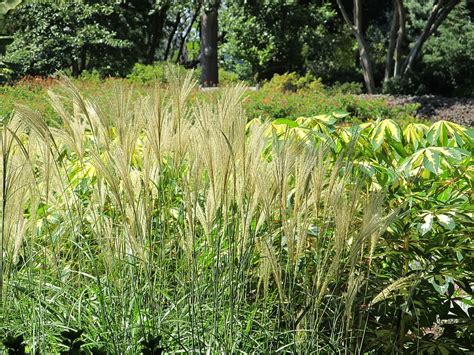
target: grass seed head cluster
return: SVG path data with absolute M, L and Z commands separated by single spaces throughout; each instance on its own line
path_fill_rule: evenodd
M 25 107 L 18 107 L 14 116 L 1 124 L 2 276 L 2 326 L 30 335 L 31 346 L 48 352 L 55 348 L 51 337 L 65 327 L 84 329 L 87 342 L 101 344 L 120 353 L 135 353 L 140 339 L 159 333 L 170 350 L 255 351 L 330 351 L 333 347 L 356 350 L 364 325 L 354 324 L 360 310 L 357 301 L 367 285 L 367 272 L 380 235 L 385 231 L 393 216 L 384 212 L 382 195 L 367 193 L 352 175 L 352 167 L 346 153 L 342 152 L 335 162 L 327 156 L 327 147 L 273 136 L 271 126 L 265 123 L 248 125 L 241 101 L 246 94 L 243 86 L 224 89 L 214 100 L 193 100 L 190 95 L 196 84 L 190 75 L 172 75 L 168 86 L 153 89 L 144 97 L 118 86 L 109 101 L 101 102 L 83 96 L 67 79 L 62 78 L 62 89 L 49 92 L 51 104 L 62 123 L 61 127 L 48 126 L 39 114 Z

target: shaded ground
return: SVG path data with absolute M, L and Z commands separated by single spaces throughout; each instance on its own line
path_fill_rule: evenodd
M 383 97 L 388 101 L 390 105 L 402 105 L 415 103 L 420 105 L 415 115 L 416 117 L 423 118 L 435 121 L 443 119 L 467 126 L 474 127 L 474 98 L 448 98 L 430 95 L 420 96 L 400 96 L 378 95 L 372 95 L 372 97 Z

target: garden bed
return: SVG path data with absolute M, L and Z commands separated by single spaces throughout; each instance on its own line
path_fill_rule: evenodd
M 417 96 L 400 96 L 378 95 L 363 95 L 369 97 L 384 98 L 392 106 L 396 106 L 410 104 L 419 104 L 420 106 L 415 113 L 415 117 L 423 119 L 427 119 L 435 121 L 442 120 L 446 120 L 467 126 L 472 127 L 474 126 L 474 98 L 449 98 L 431 95 Z

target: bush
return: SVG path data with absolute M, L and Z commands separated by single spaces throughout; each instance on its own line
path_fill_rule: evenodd
M 312 74 L 308 73 L 304 76 L 300 76 L 294 72 L 289 73 L 281 74 L 275 74 L 272 79 L 264 84 L 265 89 L 281 91 L 282 92 L 296 92 L 300 90 L 311 91 L 324 91 L 324 86 L 321 81 L 321 79 L 316 79 Z
M 335 94 L 353 94 L 358 95 L 363 93 L 364 92 L 364 88 L 362 83 L 356 82 L 347 82 L 339 83 L 341 82 L 337 82 L 331 86 L 328 90 L 330 93 Z
M 45 76 L 53 74 L 58 70 L 70 69 L 74 76 L 78 76 L 83 70 L 95 68 L 108 75 L 116 75 L 121 74 L 128 69 L 130 58 L 135 59 L 130 52 L 134 41 L 120 38 L 118 24 L 113 20 L 120 8 L 108 2 L 91 4 L 86 2 L 69 0 L 60 2 L 28 2 L 18 8 L 10 19 L 14 40 L 8 47 L 3 61 L 15 69 L 14 77 L 17 79 L 27 75 L 40 75 Z
M 428 89 L 425 84 L 423 84 L 419 74 L 412 72 L 407 75 L 401 78 L 392 78 L 385 82 L 383 88 L 383 92 L 387 94 L 396 95 L 424 95 L 428 93 Z
M 250 93 L 244 104 L 248 114 L 251 118 L 260 117 L 271 119 L 284 118 L 294 119 L 301 116 L 309 117 L 315 115 L 336 111 L 344 111 L 351 114 L 351 119 L 363 121 L 372 120 L 380 118 L 405 119 L 410 119 L 416 109 L 412 106 L 396 107 L 390 107 L 384 99 L 369 99 L 365 97 L 358 97 L 345 92 L 352 91 L 359 93 L 362 89 L 358 83 L 342 84 L 333 88 L 325 89 L 320 80 L 309 79 L 311 76 L 299 77 L 293 73 L 283 75 L 276 75 L 258 91 Z
M 164 67 L 162 64 L 148 65 L 138 63 L 134 65 L 134 66 L 131 72 L 127 77 L 130 81 L 140 83 L 147 83 L 158 80 L 160 82 L 166 82 Z
M 444 24 L 439 28 L 439 35 L 432 37 L 426 44 L 425 53 L 423 57 L 422 79 L 424 84 L 429 88 L 430 92 L 447 96 L 474 96 L 474 75 L 472 75 L 472 69 L 474 65 L 474 27 L 471 16 L 468 9 L 463 4 L 454 9 Z
M 131 72 L 127 77 L 131 82 L 144 84 L 158 81 L 161 83 L 168 83 L 168 74 L 170 71 L 175 73 L 177 72 L 181 75 L 185 75 L 187 71 L 193 70 L 193 79 L 199 81 L 201 73 L 201 68 L 193 69 L 188 69 L 170 62 L 158 62 L 152 65 L 135 64 Z M 240 82 L 238 75 L 220 68 L 219 69 L 219 86 L 226 86 L 236 84 Z
M 224 68 L 219 68 L 219 85 L 222 86 L 227 86 L 235 84 L 241 82 L 238 75 L 235 73 L 222 69 Z

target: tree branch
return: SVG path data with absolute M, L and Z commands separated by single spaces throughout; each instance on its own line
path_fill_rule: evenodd
M 424 44 L 427 40 L 436 30 L 439 26 L 445 19 L 449 13 L 455 6 L 459 4 L 461 0 L 438 0 L 434 4 L 429 17 L 425 26 L 422 32 L 416 41 L 405 61 L 404 66 L 403 73 L 406 73 L 411 70 L 415 61 L 419 57 L 422 48 Z
M 394 77 L 399 77 L 401 74 L 402 62 L 402 58 L 403 40 L 405 35 L 406 25 L 406 10 L 404 5 L 403 0 L 395 0 L 396 8 L 397 14 L 398 12 L 399 24 L 395 53 L 395 58 Z
M 393 13 L 391 27 L 389 35 L 387 53 L 386 57 L 385 72 L 384 80 L 385 82 L 389 80 L 391 76 L 394 65 L 394 55 L 397 42 L 397 35 L 399 24 L 399 14 L 396 2 L 395 2 Z

